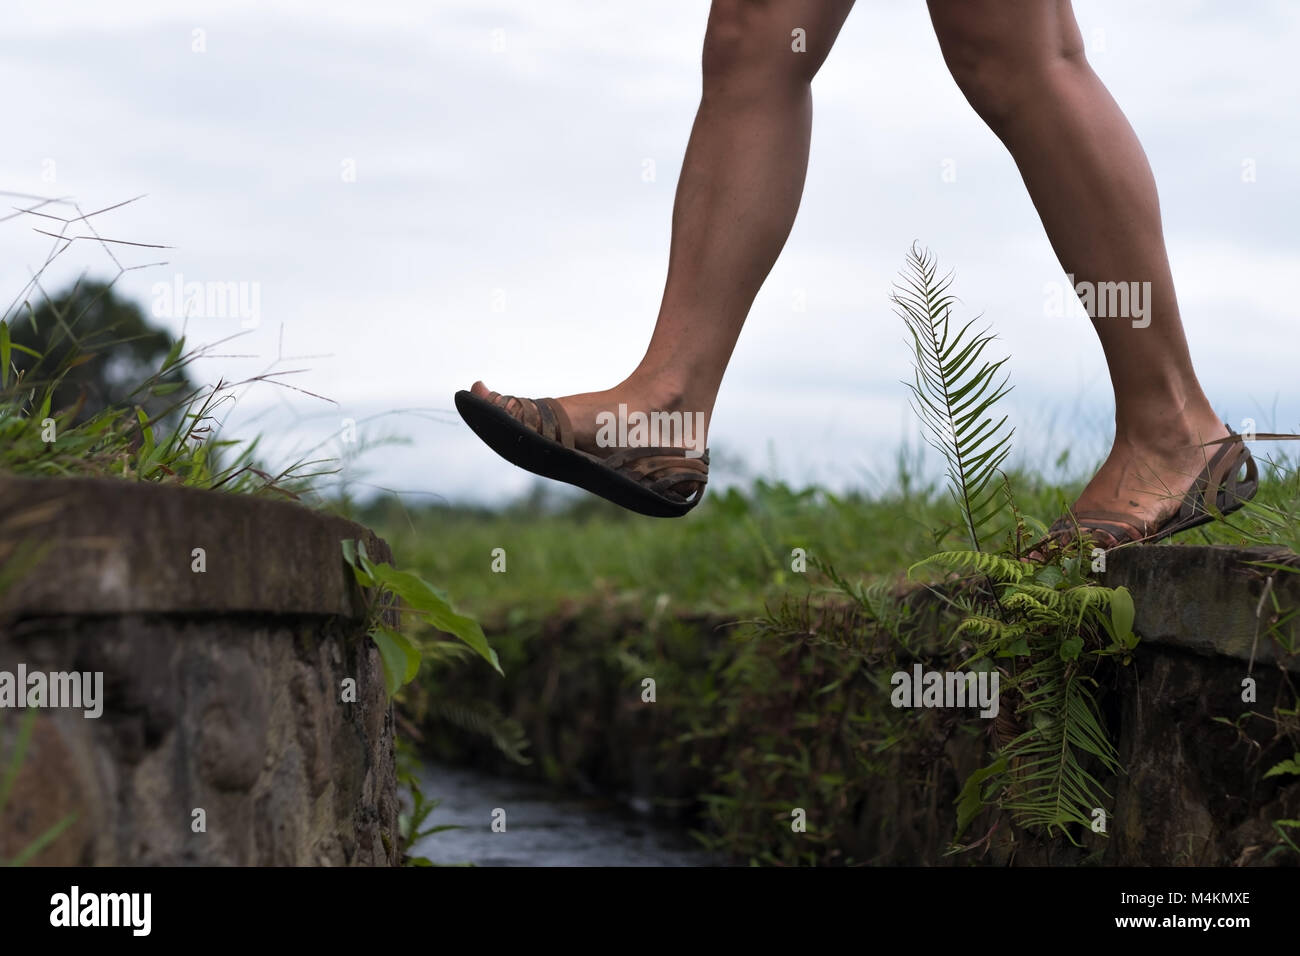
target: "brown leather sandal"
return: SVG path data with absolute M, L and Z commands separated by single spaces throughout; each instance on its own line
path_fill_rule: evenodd
M 1178 511 L 1154 529 L 1136 526 L 1131 515 L 1105 510 L 1069 513 L 1059 519 L 1049 528 L 1048 535 L 1029 555 L 1040 560 L 1045 546 L 1063 548 L 1081 534 L 1092 539 L 1097 546 L 1107 550 L 1134 543 L 1154 543 L 1186 530 L 1209 523 L 1215 519 L 1205 501 L 1212 498 L 1218 515 L 1226 515 L 1239 509 L 1258 492 L 1258 471 L 1256 463 L 1240 436 L 1229 427 L 1230 436 L 1206 444 L 1222 446 L 1211 458 L 1183 499 Z
M 468 426 L 492 449 L 513 464 L 537 475 L 575 485 L 637 513 L 657 517 L 680 517 L 695 507 L 703 496 L 708 474 L 708 450 L 700 457 L 688 457 L 686 449 L 667 447 L 637 447 L 616 449 L 604 459 L 575 448 L 572 425 L 562 406 L 551 397 L 534 400 L 490 392 L 486 400 L 464 390 L 455 394 L 455 405 Z

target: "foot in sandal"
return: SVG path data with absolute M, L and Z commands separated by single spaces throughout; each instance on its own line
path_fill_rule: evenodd
M 701 500 L 708 477 L 705 413 L 667 407 L 679 403 L 671 399 L 658 402 L 629 401 L 629 395 L 612 392 L 589 393 L 561 398 L 531 399 L 499 394 L 477 381 L 470 392 L 457 392 L 456 405 L 463 418 L 485 443 L 509 462 L 539 475 L 575 485 L 639 513 L 659 517 L 678 517 L 688 512 Z
M 1166 427 L 1160 435 L 1141 442 L 1118 437 L 1109 456 L 1068 513 L 1052 525 L 1048 537 L 1029 557 L 1042 561 L 1048 547 L 1067 547 L 1081 531 L 1093 544 L 1106 550 L 1134 542 L 1154 542 L 1213 520 L 1211 509 L 1224 515 L 1241 507 L 1257 490 L 1257 467 L 1240 436 L 1216 419 L 1191 427 L 1181 423 Z

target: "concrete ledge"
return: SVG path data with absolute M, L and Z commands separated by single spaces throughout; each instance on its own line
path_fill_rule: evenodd
M 75 823 L 31 862 L 67 865 L 386 865 L 399 861 L 392 707 L 386 696 L 378 651 L 365 636 L 363 598 L 342 558 L 341 539 L 363 538 L 373 558 L 391 561 L 387 544 L 359 525 L 283 502 L 118 480 L 0 479 L 0 672 L 98 675 L 100 716 L 72 707 L 0 708 L 0 753 L 10 753 L 23 720 L 35 713 L 30 747 L 8 804 L 0 815 L 0 860 L 11 859 L 55 823 L 75 813 Z M 205 549 L 206 571 L 192 570 L 193 548 Z
M 331 615 L 359 621 L 363 613 L 356 586 L 341 559 L 340 540 L 362 537 L 375 560 L 392 560 L 386 544 L 363 527 L 339 518 L 320 514 L 289 502 L 116 479 L 43 479 L 0 477 L 0 565 L 12 557 L 21 542 L 49 547 L 37 571 L 0 594 L 0 616 L 137 613 L 258 613 Z M 205 573 L 192 571 L 195 548 L 204 549 Z
M 1281 665 L 1293 672 L 1300 673 L 1300 656 L 1287 657 L 1267 635 L 1273 601 L 1260 602 L 1271 576 L 1271 591 L 1283 609 L 1300 607 L 1300 573 L 1280 572 L 1251 565 L 1254 561 L 1300 566 L 1300 557 L 1285 549 L 1272 547 L 1245 548 L 1166 546 L 1122 549 L 1108 555 L 1108 567 L 1100 582 L 1109 587 L 1125 586 L 1133 595 L 1136 609 L 1135 629 L 1146 644 L 1175 647 L 1195 653 L 1233 658 L 1239 661 Z M 1295 647 L 1295 623 L 1285 625 Z

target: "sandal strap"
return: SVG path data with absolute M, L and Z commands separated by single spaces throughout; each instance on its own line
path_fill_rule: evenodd
M 571 422 L 563 408 L 556 400 L 549 398 L 536 400 L 507 395 L 492 391 L 487 395 L 487 400 L 544 437 L 557 442 L 570 449 L 575 447 Z
M 641 484 L 650 491 L 684 503 L 702 495 L 708 479 L 708 451 L 699 457 L 688 457 L 685 449 L 673 447 L 645 446 L 619 449 L 600 461 L 606 466 Z
M 1177 519 L 1183 522 L 1209 512 L 1206 502 L 1212 496 L 1217 510 L 1222 513 L 1237 503 L 1253 497 L 1258 488 L 1258 470 L 1256 462 L 1241 437 L 1229 425 L 1230 437 L 1215 443 L 1223 445 L 1210 459 L 1181 504 Z M 1241 477 L 1243 466 L 1246 473 Z
M 1116 547 L 1122 544 L 1141 540 L 1146 537 L 1146 532 L 1133 523 L 1131 516 L 1123 513 L 1104 510 L 1095 510 L 1074 514 L 1073 519 L 1068 515 L 1057 520 L 1048 531 L 1053 538 L 1063 535 L 1073 535 L 1076 524 L 1081 531 L 1085 533 L 1100 531 L 1113 541 L 1107 547 Z
M 543 398 L 536 401 L 537 406 L 542 417 L 544 428 L 542 434 L 557 441 L 565 447 L 573 450 L 575 446 L 572 424 L 567 414 L 561 404 L 553 398 Z
M 643 459 L 655 460 L 660 458 L 671 459 L 678 464 L 707 473 L 708 465 L 708 451 L 697 457 L 688 456 L 685 449 L 677 447 L 649 446 L 632 446 L 618 449 L 602 459 L 610 468 L 621 469 L 631 462 Z

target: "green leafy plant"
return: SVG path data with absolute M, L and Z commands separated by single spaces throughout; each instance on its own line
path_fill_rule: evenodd
M 363 540 L 343 540 L 342 556 L 368 597 L 369 635 L 380 652 L 387 694 L 392 697 L 416 678 L 425 657 L 443 661 L 457 659 L 467 651 L 487 661 L 499 675 L 502 671 L 497 653 L 491 648 L 477 619 L 455 611 L 446 595 L 415 573 L 399 570 L 385 562 L 372 562 Z M 439 866 L 425 857 L 412 857 L 405 849 L 427 836 L 455 828 L 449 825 L 424 826 L 439 801 L 426 798 L 407 759 L 399 759 L 399 781 L 408 795 L 412 805 L 399 816 L 399 832 L 404 866 Z M 402 626 L 394 629 L 384 622 L 384 614 L 394 598 L 401 602 Z M 420 627 L 453 635 L 461 644 L 422 637 Z
M 1273 822 L 1273 827 L 1281 842 L 1270 850 L 1264 857 L 1266 861 L 1288 849 L 1300 856 L 1300 846 L 1292 836 L 1291 831 L 1300 831 L 1300 819 L 1280 819 Z
M 380 651 L 388 694 L 392 696 L 417 676 L 422 658 L 422 641 L 413 631 L 406 633 L 385 624 L 377 611 L 382 608 L 385 594 L 395 595 L 404 605 L 403 610 L 419 622 L 438 631 L 452 634 L 490 664 L 498 673 L 502 673 L 497 653 L 489 645 L 480 625 L 474 618 L 454 610 L 445 594 L 413 572 L 399 570 L 386 563 L 376 563 L 370 560 L 363 540 L 344 540 L 342 544 L 343 557 L 353 572 L 357 583 L 371 593 L 371 621 L 370 636 Z
M 1265 778 L 1284 775 L 1291 775 L 1300 776 L 1300 751 L 1291 758 L 1280 762 L 1269 769 L 1264 775 Z
M 400 816 L 399 825 L 403 846 L 408 847 L 429 836 L 439 833 L 463 828 L 459 826 L 447 824 L 425 826 L 430 814 L 442 803 L 441 799 L 430 799 L 425 797 L 421 789 L 417 785 L 411 784 L 408 791 L 413 795 L 413 807 L 409 812 L 405 812 Z M 421 867 L 429 867 L 443 865 L 471 865 L 469 864 L 438 864 L 423 856 L 413 856 L 408 853 L 403 853 L 402 864 L 406 866 Z

